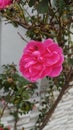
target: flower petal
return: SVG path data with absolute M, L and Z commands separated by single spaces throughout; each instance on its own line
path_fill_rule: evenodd
M 47 56 L 46 59 L 47 57 L 47 63 L 46 61 L 48 67 L 49 64 L 50 66 L 53 65 L 59 61 L 60 57 L 58 53 L 54 52 L 52 54 Z
M 62 66 L 58 66 L 57 68 L 56 66 L 48 76 L 51 77 L 55 77 L 59 76 L 62 70 Z

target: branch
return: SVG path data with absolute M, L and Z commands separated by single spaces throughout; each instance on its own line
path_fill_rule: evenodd
M 73 35 L 73 32 L 63 26 L 64 30 L 68 31 L 69 33 Z
M 58 104 L 61 100 L 66 91 L 70 86 L 69 87 L 69 83 L 72 77 L 72 72 L 71 74 L 72 67 L 69 72 L 69 74 L 68 78 L 65 83 L 64 86 L 63 86 L 61 91 L 58 97 L 52 107 L 51 109 L 50 107 L 50 109 L 46 114 L 43 120 L 42 119 L 42 123 L 39 127 L 39 130 L 43 130 L 43 129 L 46 125 L 54 112 Z
M 31 26 L 24 21 L 23 22 L 20 18 L 19 20 L 11 17 L 6 14 L 0 14 L 1 16 L 6 18 L 6 19 L 11 21 L 9 22 L 14 22 L 21 26 L 22 27 L 26 29 L 29 29 Z
M 1 113 L 0 118 L 1 119 L 7 106 L 8 106 L 8 103 L 6 103 Z

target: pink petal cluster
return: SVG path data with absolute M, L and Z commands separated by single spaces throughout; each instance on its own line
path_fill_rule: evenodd
M 55 43 L 52 39 L 48 39 L 43 42 L 40 42 L 32 40 L 27 44 L 23 51 L 23 53 L 20 59 L 19 64 L 19 69 L 23 76 L 29 80 L 33 82 L 38 81 L 36 80 L 41 79 L 45 77 L 46 76 L 52 77 L 56 77 L 59 76 L 62 70 L 62 64 L 64 60 L 64 57 L 63 52 L 61 47 L 59 47 L 57 43 Z
M 13 2 L 11 1 L 13 0 L 0 0 L 0 10 L 4 9 Z
M 4 128 L 0 127 L 0 130 L 4 130 Z
M 6 127 L 5 128 L 1 127 L 0 126 L 0 130 L 6 130 L 4 129 L 10 130 L 10 128 Z

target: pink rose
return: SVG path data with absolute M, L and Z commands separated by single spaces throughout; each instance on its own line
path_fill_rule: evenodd
M 0 10 L 5 8 L 12 3 L 12 0 L 0 0 Z
M 23 52 L 23 54 L 20 60 L 19 64 L 20 68 L 19 68 L 23 75 L 25 77 L 29 80 L 34 81 L 39 80 L 37 79 L 41 76 L 41 72 L 42 73 L 44 68 L 43 67 L 43 63 L 42 65 L 43 58 L 42 60 L 43 57 L 42 56 L 44 52 L 44 47 L 42 43 L 40 42 L 34 41 L 30 41 L 27 45 Z
M 0 130 L 4 130 L 4 128 L 0 127 Z
M 62 70 L 62 64 L 64 60 L 64 58 L 62 50 L 52 39 L 48 39 L 46 40 L 42 43 L 43 42 L 33 41 L 35 40 L 30 41 L 24 49 L 24 50 L 19 62 L 19 69 L 23 76 L 29 80 L 33 82 L 37 81 L 37 80 L 46 77 L 44 76 L 54 77 L 58 76 Z
M 45 56 L 46 60 L 45 64 L 46 68 L 45 67 L 46 76 L 52 77 L 56 77 L 59 76 L 62 70 L 62 64 L 64 60 L 64 57 L 63 52 L 61 47 L 59 47 L 57 43 L 55 43 L 52 39 L 49 39 L 45 40 L 43 44 L 44 44 L 45 50 Z M 47 72 L 50 70 L 50 73 Z

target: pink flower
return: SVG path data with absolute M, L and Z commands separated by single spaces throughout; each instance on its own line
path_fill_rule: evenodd
M 35 40 L 30 41 L 24 49 L 24 50 L 19 62 L 19 69 L 23 76 L 29 80 L 33 82 L 37 81 L 37 80 L 46 77 L 44 76 L 54 77 L 58 76 L 62 70 L 62 64 L 64 60 L 64 58 L 62 50 L 58 45 L 59 44 L 55 43 L 52 39 L 48 39 L 46 40 L 42 43 L 43 42 L 33 41 Z
M 12 3 L 12 0 L 0 0 L 0 10 L 5 8 Z
M 62 64 L 64 60 L 64 57 L 63 52 L 61 47 L 59 47 L 57 43 L 55 43 L 52 39 L 49 39 L 45 40 L 43 44 L 44 44 L 45 50 L 45 54 L 46 62 L 45 61 L 46 70 L 45 68 L 46 76 L 52 77 L 56 77 L 59 76 L 62 70 Z M 50 70 L 50 73 L 46 72 L 49 70 Z
M 4 130 L 4 128 L 0 127 L 0 130 Z
M 39 79 L 44 69 L 42 62 L 43 61 L 42 57 L 43 58 L 42 56 L 44 52 L 44 47 L 42 43 L 40 42 L 34 41 L 30 41 L 27 45 L 23 52 L 23 54 L 20 60 L 19 64 L 20 68 L 19 68 L 23 75 L 25 77 L 29 80 L 34 81 L 38 80 L 38 77 Z

